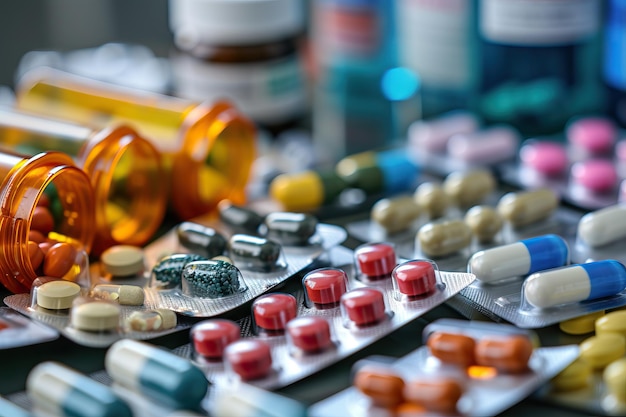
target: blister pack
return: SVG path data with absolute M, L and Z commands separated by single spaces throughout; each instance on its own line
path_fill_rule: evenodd
M 228 240 L 219 230 L 200 223 L 184 222 L 144 249 L 128 246 L 115 246 L 103 253 L 99 263 L 89 266 L 90 276 L 78 282 L 40 278 L 33 286 L 30 294 L 17 294 L 5 298 L 5 303 L 10 307 L 36 320 L 49 325 L 77 343 L 89 346 L 105 347 L 122 338 L 147 340 L 190 327 L 192 320 L 185 317 L 212 317 L 236 308 L 283 282 L 305 268 L 329 249 L 341 243 L 346 237 L 346 232 L 341 227 L 317 223 L 316 219 L 283 212 L 274 222 L 273 227 L 266 234 L 284 243 L 257 235 L 233 234 Z
M 341 415 L 348 416 L 368 416 L 408 414 L 436 416 L 492 416 L 500 413 L 525 398 L 572 362 L 578 355 L 578 347 L 574 345 L 542 348 L 534 346 L 532 334 L 508 325 L 485 322 L 472 322 L 446 319 L 430 323 L 424 330 L 423 339 L 427 344 L 397 360 L 365 360 L 356 363 L 353 369 L 353 386 L 309 407 L 309 416 L 320 417 Z
M 302 290 L 294 294 L 282 293 L 270 293 L 257 298 L 252 306 L 251 316 L 236 322 L 219 319 L 211 319 L 197 323 L 191 330 L 191 343 L 174 350 L 179 354 L 192 360 L 200 367 L 215 386 L 229 386 L 240 380 L 268 389 L 279 388 L 311 375 L 362 349 L 448 300 L 475 279 L 471 274 L 440 271 L 432 261 L 398 259 L 391 245 L 384 243 L 367 243 L 351 251 L 344 248 L 334 248 L 334 266 L 315 269 L 303 276 Z
M 626 310 L 615 310 L 607 312 L 601 311 L 559 324 L 561 330 L 573 335 L 580 335 L 582 340 L 579 345 L 580 355 L 577 359 L 535 394 L 536 398 L 546 402 L 578 410 L 593 415 L 621 416 L 626 414 Z
M 51 341 L 59 338 L 59 333 L 54 329 L 33 321 L 14 311 L 6 307 L 0 307 L 0 349 L 8 349 Z
M 535 138 L 525 141 L 514 161 L 498 166 L 499 174 L 502 181 L 522 189 L 531 189 L 543 187 L 552 189 L 563 201 L 586 210 L 594 210 L 615 204 L 623 199 L 622 182 L 626 175 L 626 134 L 618 129 L 614 122 L 607 118 L 587 116 L 574 119 L 569 122 L 563 134 L 551 137 Z

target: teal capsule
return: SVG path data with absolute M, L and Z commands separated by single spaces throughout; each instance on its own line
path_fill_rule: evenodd
M 199 409 L 200 404 L 206 395 L 209 387 L 209 383 L 203 372 L 188 360 L 156 346 L 129 339 L 123 339 L 113 344 L 106 353 L 105 360 L 105 369 L 114 382 L 126 388 L 144 395 L 158 402 L 180 409 Z
M 286 246 L 302 246 L 308 244 L 310 239 L 316 232 L 318 221 L 314 216 L 304 213 L 278 212 L 267 214 L 264 221 L 264 225 L 267 231 L 267 237 L 281 243 Z
M 227 242 L 223 235 L 222 235 L 214 229 L 194 222 L 186 221 L 178 225 L 176 229 L 176 233 L 179 243 L 184 247 L 192 252 L 206 257 L 207 258 L 212 258 L 223 254 L 227 246 Z
M 244 269 L 263 272 L 269 272 L 280 268 L 281 266 L 279 262 L 282 250 L 280 244 L 274 241 L 268 239 L 242 234 L 232 235 L 229 241 L 229 255 L 235 264 Z
M 182 288 L 183 294 L 194 297 L 209 298 L 214 299 L 232 295 L 240 291 L 241 283 L 243 278 L 239 269 L 230 263 L 219 260 L 210 260 L 208 261 L 199 261 L 188 263 L 184 268 L 182 272 Z
M 132 412 L 129 406 L 113 392 L 111 388 L 63 365 L 53 362 L 44 362 L 35 366 L 28 375 L 26 386 L 27 393 L 36 410 L 41 410 L 49 414 L 62 417 L 132 417 Z

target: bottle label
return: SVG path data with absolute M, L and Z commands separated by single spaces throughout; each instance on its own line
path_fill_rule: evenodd
M 600 1 L 596 0 L 482 0 L 479 17 L 481 34 L 485 39 L 496 43 L 526 46 L 540 46 L 564 44 L 572 44 L 595 33 L 599 29 L 600 15 Z
M 214 100 L 224 98 L 231 99 L 243 113 L 255 121 L 267 124 L 272 124 L 285 122 L 306 111 L 307 102 L 303 67 L 298 55 L 278 60 L 267 61 L 262 63 L 234 64 L 206 62 L 185 54 L 181 54 L 172 59 L 176 95 L 196 101 Z
M 465 0 L 399 0 L 398 6 L 397 20 L 398 24 L 400 55 L 401 62 L 418 73 L 424 84 L 429 86 L 454 89 L 466 87 L 469 83 L 470 74 L 469 69 L 469 2 Z
M 313 34 L 313 38 L 317 49 L 316 54 L 319 60 L 334 61 L 338 59 L 346 59 L 367 58 L 376 53 L 380 47 L 383 35 L 382 18 L 379 12 L 379 0 L 350 0 L 346 1 L 328 0 L 320 0 L 313 10 L 315 23 Z
M 611 0 L 608 15 L 605 32 L 604 76 L 607 83 L 611 86 L 619 90 L 626 91 L 626 1 L 622 0 Z

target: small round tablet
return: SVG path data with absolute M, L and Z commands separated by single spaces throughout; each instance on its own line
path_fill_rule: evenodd
M 330 326 L 328 322 L 325 318 L 317 316 L 307 316 L 305 317 L 299 317 L 292 320 L 287 323 L 287 334 L 290 344 L 299 349 L 306 352 L 316 352 L 326 349 L 332 345 Z
M 374 324 L 383 320 L 386 315 L 386 308 L 383 293 L 377 289 L 364 287 L 352 290 L 342 295 L 341 300 L 342 313 L 346 319 L 358 326 L 362 326 Z
M 103 252 L 100 258 L 104 271 L 115 277 L 118 276 L 130 276 L 138 274 L 142 272 L 144 268 L 144 254 L 142 249 L 138 247 L 129 245 L 117 245 L 111 247 Z
M 81 289 L 79 285 L 70 281 L 60 280 L 53 280 L 55 281 L 50 281 L 36 288 L 36 299 L 37 305 L 43 308 L 55 310 L 65 309 L 69 309 L 72 305 L 73 300 L 79 295 Z
M 224 351 L 227 345 L 240 339 L 241 330 L 239 325 L 233 321 L 225 319 L 209 319 L 198 323 L 193 326 L 190 332 L 193 348 L 196 354 L 208 359 L 221 359 Z
M 252 380 L 266 377 L 271 371 L 272 366 L 271 347 L 265 342 L 260 340 L 250 339 L 244 339 L 232 343 L 227 346 L 224 351 L 224 356 L 228 369 L 240 376 L 244 380 Z
M 118 305 L 109 302 L 101 301 L 93 301 L 83 303 L 78 305 L 74 305 L 71 311 L 71 325 L 78 330 L 93 331 L 109 331 L 118 329 L 120 318 L 120 309 Z

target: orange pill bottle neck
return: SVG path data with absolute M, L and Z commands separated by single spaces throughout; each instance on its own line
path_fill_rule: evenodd
M 227 197 L 238 202 L 245 201 L 245 189 L 256 154 L 256 126 L 228 102 L 197 103 L 165 95 L 126 88 L 83 78 L 47 68 L 38 68 L 26 74 L 16 88 L 16 104 L 18 108 L 95 126 L 104 127 L 119 124 L 128 125 L 150 140 L 163 156 L 166 170 L 171 177 L 171 188 L 172 206 L 179 216 L 184 219 L 201 215 L 214 210 L 218 202 Z
M 28 292 L 36 275 L 29 259 L 27 245 L 33 212 L 46 187 L 54 184 L 62 210 L 62 216 L 51 236 L 57 241 L 70 243 L 80 250 L 90 252 L 95 234 L 93 226 L 95 221 L 94 194 L 88 177 L 81 169 L 75 166 L 73 160 L 65 154 L 57 152 L 41 153 L 31 157 L 8 151 L 2 151 L 0 158 L 0 281 L 6 288 L 15 293 Z
M 90 179 L 96 195 L 96 237 L 93 252 L 98 253 L 115 244 L 143 245 L 152 237 L 162 222 L 167 204 L 167 192 L 166 177 L 160 153 L 149 141 L 138 135 L 136 131 L 126 126 L 119 126 L 96 130 L 85 126 L 15 110 L 0 110 L 0 136 L 5 144 L 30 155 L 47 150 L 61 151 L 75 158 L 75 163 L 86 172 Z

